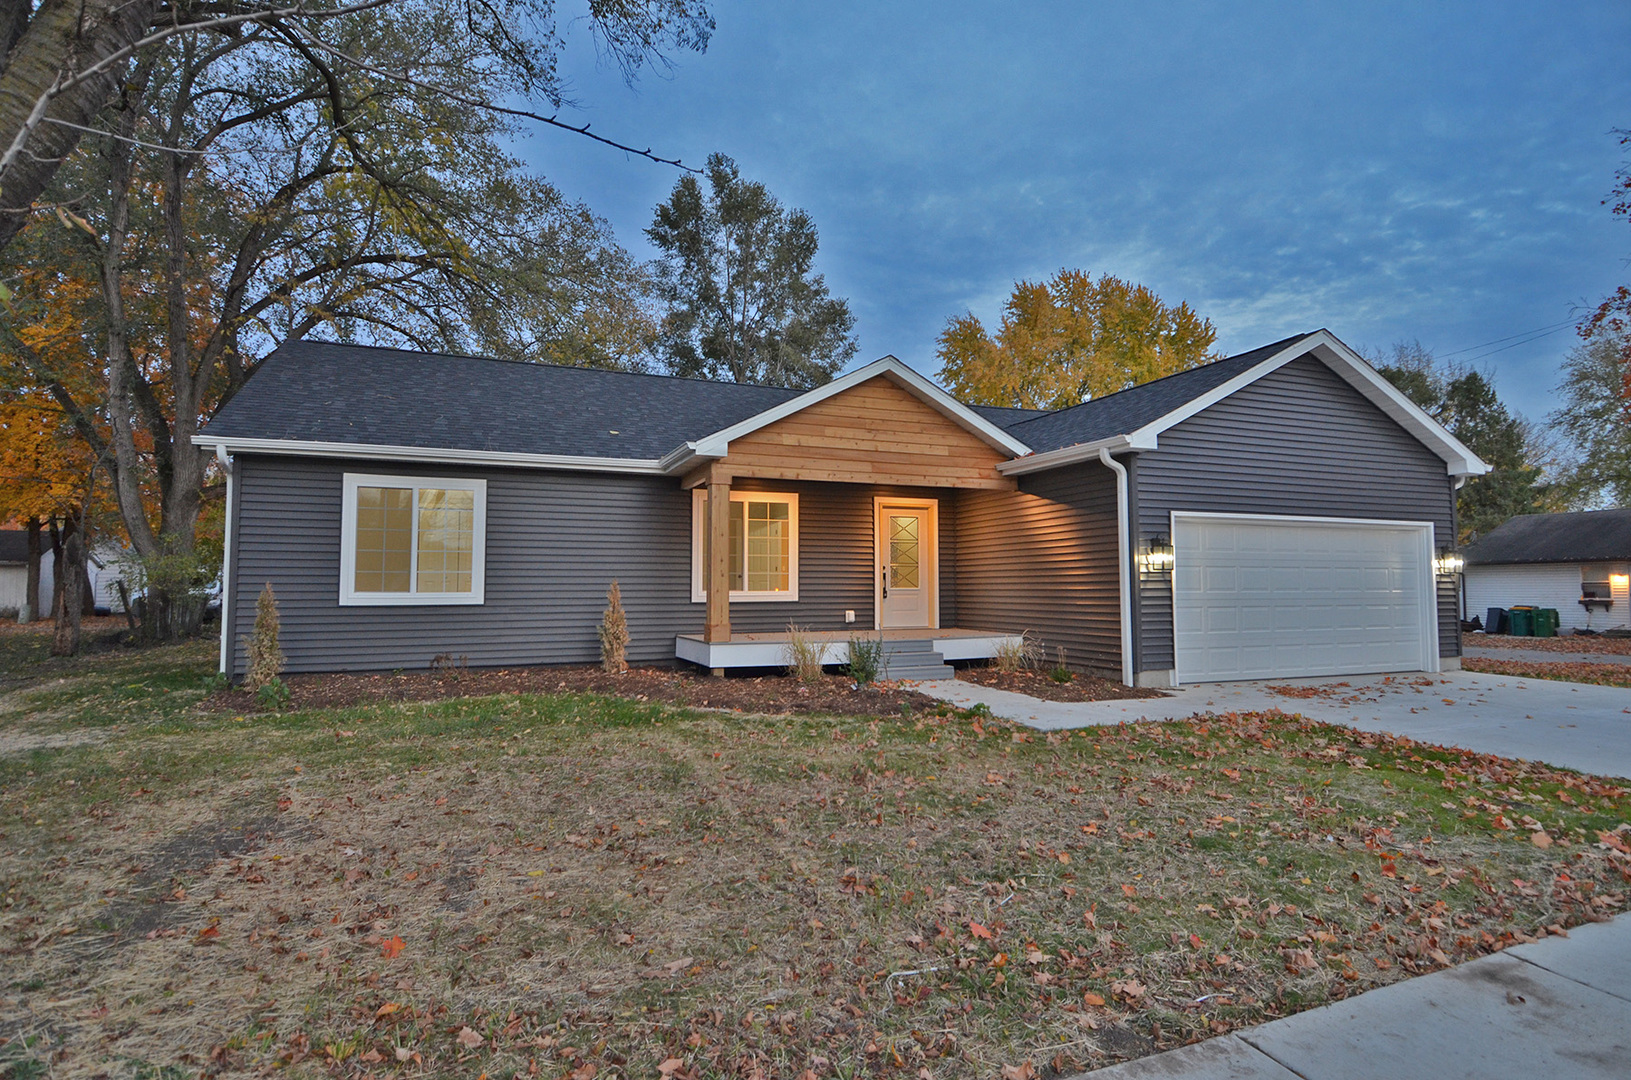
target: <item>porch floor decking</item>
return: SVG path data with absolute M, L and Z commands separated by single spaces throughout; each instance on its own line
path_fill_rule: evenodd
M 993 658 L 1003 642 L 1018 641 L 1021 634 L 953 627 L 949 628 L 915 628 L 878 630 L 861 628 L 841 631 L 808 631 L 809 638 L 826 646 L 826 664 L 843 664 L 849 660 L 848 642 L 850 638 L 875 639 L 881 635 L 886 642 L 930 642 L 935 653 L 945 662 Z M 706 642 L 702 633 L 677 635 L 675 656 L 707 668 L 778 667 L 785 665 L 785 649 L 790 634 L 781 632 L 733 633 L 728 642 Z

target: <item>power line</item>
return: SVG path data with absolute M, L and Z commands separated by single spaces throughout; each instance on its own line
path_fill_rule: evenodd
M 1522 339 L 1475 355 L 1466 359 L 1466 363 L 1472 363 L 1512 348 L 1522 346 L 1552 335 L 1572 326 L 1572 322 L 1540 332 L 1532 332 L 1533 336 L 1526 337 Z
M 1434 354 L 1442 359 L 1485 348 L 1492 345 L 1497 345 L 1533 334 L 1540 334 L 1544 332 L 1553 332 L 1575 324 L 1573 319 L 1541 327 L 1480 344 L 1445 353 Z

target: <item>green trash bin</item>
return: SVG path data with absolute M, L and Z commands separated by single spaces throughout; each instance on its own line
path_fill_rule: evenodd
M 1534 612 L 1534 637 L 1556 637 L 1560 618 L 1559 613 L 1556 609 L 1540 609 Z
M 1534 636 L 1535 622 L 1535 609 L 1531 607 L 1515 607 L 1509 609 L 1510 631 L 1511 636 Z

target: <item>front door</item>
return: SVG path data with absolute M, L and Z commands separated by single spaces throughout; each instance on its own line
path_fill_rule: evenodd
M 879 623 L 881 628 L 928 628 L 935 625 L 935 571 L 936 539 L 933 507 L 926 505 L 898 505 L 885 502 L 878 505 Z

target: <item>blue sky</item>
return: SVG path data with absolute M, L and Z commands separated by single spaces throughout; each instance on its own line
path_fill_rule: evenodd
M 822 234 L 818 267 L 858 316 L 859 363 L 890 352 L 932 375 L 936 336 L 949 316 L 970 309 L 992 326 L 1014 281 L 1074 266 L 1145 282 L 1170 301 L 1187 300 L 1219 326 L 1219 347 L 1232 353 L 1322 325 L 1363 350 L 1411 339 L 1464 360 L 1490 351 L 1467 348 L 1562 322 L 1627 278 L 1631 230 L 1600 205 L 1623 155 L 1612 129 L 1631 127 L 1631 3 L 1263 4 L 756 4 L 721 0 L 711 48 L 629 88 L 586 47 L 570 56 L 571 88 L 596 130 L 697 164 L 720 149 L 788 204 L 808 209 Z M 541 130 L 521 142 L 521 153 L 558 186 L 611 220 L 624 245 L 649 256 L 642 232 L 677 174 L 567 134 Z M 1557 364 L 1576 339 L 1569 328 L 1480 358 L 1511 405 L 1537 419 L 1554 405 Z

